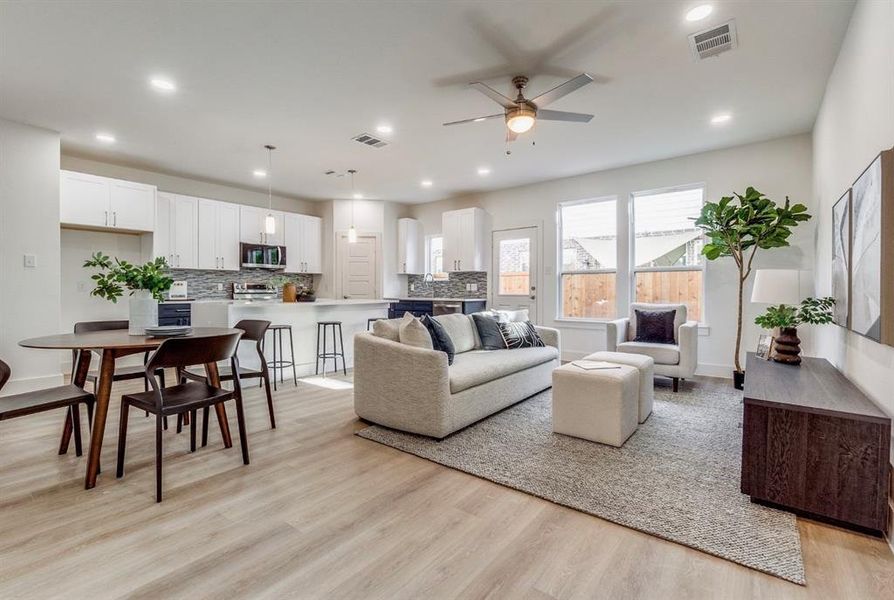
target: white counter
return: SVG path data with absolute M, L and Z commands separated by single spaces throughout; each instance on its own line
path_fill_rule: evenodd
M 314 374 L 315 370 L 317 339 L 317 321 L 341 321 L 344 344 L 345 360 L 348 369 L 353 365 L 353 337 L 355 333 L 366 331 L 368 318 L 387 317 L 389 300 L 333 299 L 320 298 L 313 302 L 284 303 L 280 301 L 213 300 L 192 302 L 192 325 L 196 327 L 233 326 L 242 319 L 265 319 L 276 325 L 291 325 L 298 377 Z M 259 363 L 253 344 L 241 343 L 239 353 L 240 363 L 249 368 L 259 368 Z M 267 334 L 266 353 L 268 360 L 272 360 L 272 333 Z M 283 349 L 287 359 L 289 354 L 289 336 L 286 330 L 283 337 Z M 334 370 L 331 358 L 327 365 L 327 372 Z M 291 378 L 291 368 L 287 375 Z

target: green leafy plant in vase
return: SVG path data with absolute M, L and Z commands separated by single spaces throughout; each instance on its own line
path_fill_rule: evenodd
M 795 226 L 810 219 L 806 206 L 799 204 L 792 205 L 787 197 L 782 207 L 752 187 L 748 187 L 743 195 L 737 193 L 722 198 L 717 202 L 706 202 L 694 224 L 704 231 L 707 241 L 702 250 L 702 254 L 711 261 L 727 257 L 732 258 L 738 270 L 736 339 L 734 354 L 734 381 L 737 389 L 744 385 L 744 373 L 740 361 L 743 314 L 743 296 L 745 285 L 752 272 L 753 261 L 758 250 L 790 246 L 789 239 Z
M 802 301 L 799 306 L 795 306 L 782 304 L 768 307 L 765 312 L 755 318 L 755 324 L 769 330 L 779 329 L 779 333 L 774 340 L 774 348 L 773 359 L 778 362 L 797 365 L 801 363 L 800 350 L 800 340 L 797 334 L 797 327 L 802 324 L 827 324 L 832 322 L 835 299 L 831 297 L 814 298 L 808 297 Z
M 158 326 L 158 302 L 164 300 L 164 293 L 170 289 L 174 281 L 166 273 L 168 265 L 162 256 L 141 266 L 117 258 L 113 259 L 101 252 L 96 252 L 84 264 L 84 268 L 99 269 L 91 277 L 95 285 L 90 295 L 105 299 L 115 304 L 122 295 L 129 290 L 129 334 L 134 335 L 145 335 L 145 327 Z

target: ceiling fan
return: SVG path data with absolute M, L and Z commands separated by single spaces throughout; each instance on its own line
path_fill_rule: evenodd
M 505 111 L 500 113 L 474 118 L 444 123 L 444 127 L 473 122 L 481 122 L 489 119 L 504 118 L 507 126 L 507 141 L 514 141 L 518 135 L 529 131 L 538 119 L 545 120 L 588 123 L 594 115 L 562 111 L 546 110 L 544 107 L 592 82 L 594 77 L 583 73 L 530 100 L 525 98 L 523 92 L 529 78 L 525 76 L 516 76 L 511 81 L 518 91 L 517 98 L 513 100 L 481 82 L 474 82 L 469 85 L 501 105 Z

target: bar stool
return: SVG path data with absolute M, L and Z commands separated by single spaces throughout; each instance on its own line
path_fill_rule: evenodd
M 319 368 L 321 358 L 323 362 L 323 375 L 325 376 L 326 358 L 332 358 L 334 363 L 334 371 L 337 371 L 337 363 L 338 357 L 341 357 L 343 365 L 343 374 L 346 375 L 346 368 L 343 343 L 341 321 L 321 321 L 317 323 L 317 349 L 316 374 L 319 374 Z M 327 331 L 331 326 L 333 351 L 329 352 L 327 346 Z M 320 351 L 321 345 L 321 337 L 322 339 L 322 352 Z M 336 339 L 336 331 L 337 329 L 338 339 Z
M 294 347 L 292 329 L 291 325 L 271 325 L 268 330 L 272 333 L 273 355 L 273 360 L 267 363 L 268 367 L 273 370 L 273 378 L 274 390 L 277 390 L 277 368 L 279 371 L 279 381 L 283 383 L 283 374 L 286 368 L 291 367 L 293 372 L 293 381 L 297 387 L 297 378 L 294 353 Z M 285 360 L 283 350 L 283 330 L 288 330 L 290 342 L 290 360 Z

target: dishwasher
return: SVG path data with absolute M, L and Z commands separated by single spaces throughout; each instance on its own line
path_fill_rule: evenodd
M 457 313 L 462 314 L 463 312 L 463 302 L 453 302 L 437 301 L 432 303 L 432 312 L 434 316 Z

